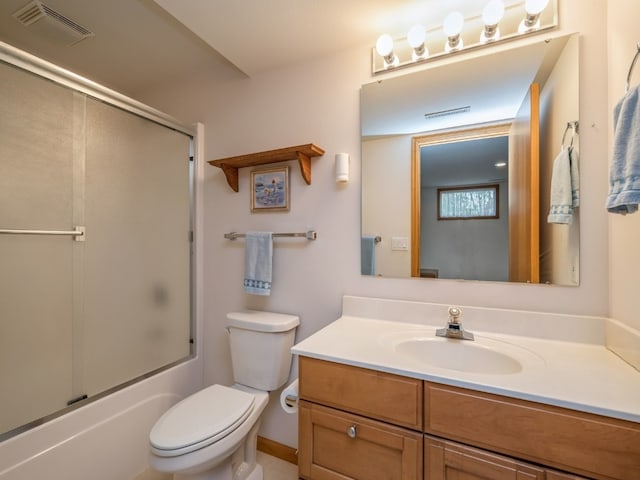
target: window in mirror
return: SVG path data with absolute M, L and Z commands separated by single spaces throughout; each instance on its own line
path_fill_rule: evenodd
M 495 185 L 452 187 L 438 188 L 438 220 L 446 220 L 487 219 L 494 219 L 499 218 L 499 209 L 498 205 L 499 185 Z

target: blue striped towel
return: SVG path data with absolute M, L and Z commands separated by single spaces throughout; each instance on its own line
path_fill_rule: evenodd
M 272 279 L 272 267 L 273 245 L 271 232 L 247 232 L 246 236 L 245 249 L 244 284 L 244 290 L 248 293 L 258 295 L 270 295 Z

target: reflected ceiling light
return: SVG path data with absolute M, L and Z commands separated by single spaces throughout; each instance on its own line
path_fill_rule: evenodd
M 505 9 L 504 4 L 502 0 L 492 0 L 484 7 L 482 16 L 484 27 L 480 37 L 480 42 L 484 44 L 488 42 L 494 41 L 500 38 L 500 32 L 498 24 L 504 15 Z
M 525 33 L 536 30 L 540 27 L 540 15 L 547 5 L 550 0 L 525 0 L 525 17 L 520 24 L 518 30 L 519 33 Z
M 414 25 L 408 32 L 407 36 L 407 40 L 409 44 L 413 49 L 412 56 L 412 60 L 415 61 L 426 58 L 429 55 L 428 50 L 425 45 L 426 33 L 425 27 L 421 25 Z
M 446 16 L 443 26 L 444 33 L 447 37 L 447 42 L 445 45 L 445 52 L 450 52 L 459 50 L 463 48 L 463 42 L 460 36 L 464 22 L 464 16 L 459 12 L 455 11 Z
M 393 41 L 392 37 L 388 34 L 382 34 L 378 39 L 376 43 L 376 50 L 379 55 L 383 57 L 384 61 L 385 68 L 394 67 L 398 66 L 399 62 L 398 58 L 395 54 L 393 50 Z
M 493 165 L 498 168 L 502 168 L 507 166 L 507 162 L 501 161 L 502 162 L 497 162 Z

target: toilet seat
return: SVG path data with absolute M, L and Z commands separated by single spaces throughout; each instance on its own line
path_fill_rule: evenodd
M 178 403 L 168 410 L 156 423 L 150 433 L 151 450 L 154 454 L 164 457 L 170 457 L 182 455 L 205 447 L 214 443 L 232 432 L 247 419 L 254 407 L 255 397 L 251 393 L 220 385 L 213 385 L 194 394 Z

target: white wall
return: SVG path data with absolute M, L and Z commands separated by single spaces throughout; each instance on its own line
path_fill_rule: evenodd
M 625 216 L 610 214 L 608 220 L 609 242 L 610 307 L 609 316 L 636 330 L 640 330 L 640 297 L 638 293 L 638 272 L 640 272 L 640 249 L 637 244 L 640 237 L 640 213 Z M 609 0 L 608 5 L 608 18 L 609 36 L 608 55 L 609 89 L 608 93 L 609 103 L 608 112 L 612 112 L 614 107 L 623 96 L 629 67 L 636 51 L 636 45 L 640 40 L 637 20 L 640 16 L 640 3 L 623 0 Z M 621 353 L 626 351 L 626 357 L 640 370 L 640 341 L 630 342 L 628 332 L 624 331 L 612 341 L 616 344 L 611 346 Z M 635 66 L 631 82 L 632 86 L 640 83 L 640 61 Z M 613 131 L 613 116 L 608 114 L 608 130 Z
M 411 136 L 401 135 L 363 141 L 361 154 L 357 155 L 358 161 L 362 157 L 367 158 L 367 167 L 363 173 L 367 178 L 361 184 L 369 186 L 362 190 L 362 203 L 368 206 L 362 213 L 362 234 L 367 235 L 379 235 L 382 240 L 376 247 L 376 276 L 411 278 L 411 250 L 401 251 L 391 251 L 391 237 L 407 237 L 410 248 L 411 232 L 411 217 L 405 213 L 411 211 Z M 389 168 L 390 162 L 394 163 L 393 168 Z
M 208 167 L 205 180 L 205 325 L 204 329 L 205 383 L 231 382 L 230 363 L 224 327 L 226 312 L 246 307 L 299 314 L 302 320 L 296 338 L 303 339 L 340 316 L 342 294 L 422 300 L 431 302 L 594 315 L 608 314 L 607 219 L 604 209 L 608 124 L 606 53 L 606 2 L 571 0 L 559 1 L 561 28 L 552 35 L 581 32 L 580 101 L 583 195 L 581 210 L 581 286 L 563 287 L 448 280 L 428 281 L 364 277 L 360 275 L 360 185 L 359 86 L 370 81 L 370 44 L 307 63 L 217 85 L 205 78 L 195 78 L 188 84 L 168 86 L 138 96 L 144 101 L 187 122 L 202 121 L 206 126 L 205 157 L 211 159 L 312 142 L 326 149 L 324 157 L 312 159 L 312 186 L 305 185 L 293 163 L 291 179 L 291 210 L 287 213 L 249 213 L 249 168 L 240 171 L 240 193 L 234 193 L 228 186 L 220 169 Z M 242 240 L 234 242 L 222 239 L 225 232 L 250 230 L 301 231 L 311 227 L 318 231 L 318 241 L 278 240 L 275 248 L 273 289 L 271 297 L 255 297 L 242 292 L 242 279 L 244 246 Z M 274 395 L 260 434 L 291 446 L 297 445 L 297 417 L 281 413 Z M 332 163 L 336 152 L 351 153 L 351 182 L 342 189 L 335 185 Z
M 574 211 L 572 223 L 568 225 L 546 223 L 550 207 L 550 190 L 554 160 L 560 151 L 567 122 L 579 120 L 579 92 L 575 91 L 578 75 L 578 63 L 579 39 L 573 37 L 566 45 L 551 74 L 541 91 L 541 117 L 544 118 L 541 136 L 548 140 L 541 145 L 540 167 L 540 208 L 541 260 L 540 271 L 541 281 L 559 285 L 571 285 L 579 282 L 580 214 L 581 210 L 578 206 Z M 575 135 L 573 159 L 579 161 L 579 136 Z M 567 146 L 571 144 L 572 130 L 569 130 L 564 141 Z

